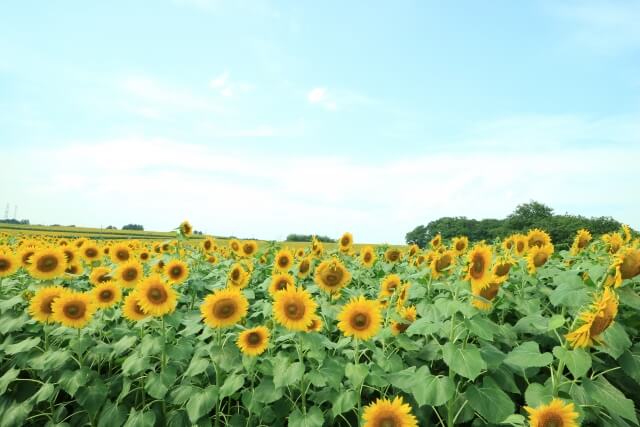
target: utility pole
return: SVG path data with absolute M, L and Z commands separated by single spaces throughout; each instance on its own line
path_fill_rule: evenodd
M 18 220 L 17 219 L 17 213 L 18 207 L 16 204 L 14 207 L 14 219 Z
M 10 206 L 8 202 L 6 205 L 5 213 L 4 218 L 5 219 L 10 219 L 8 218 L 9 212 L 9 208 Z

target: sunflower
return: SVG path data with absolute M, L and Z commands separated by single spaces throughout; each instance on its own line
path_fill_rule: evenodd
M 74 246 L 78 248 L 81 248 L 88 240 L 89 239 L 83 238 L 79 238 L 74 241 Z
M 613 232 L 615 233 L 605 234 L 602 236 L 602 240 L 605 242 L 607 249 L 609 253 L 613 254 L 617 253 L 624 243 L 624 238 L 617 232 Z
M 216 264 L 218 260 L 216 256 L 214 255 L 209 255 L 207 258 L 207 262 L 211 264 Z
M 100 284 L 93 288 L 91 292 L 98 308 L 107 308 L 113 306 L 118 303 L 122 299 L 122 295 L 121 288 L 115 283 L 111 281 L 107 281 Z
M 55 248 L 45 248 L 36 251 L 30 258 L 28 269 L 31 276 L 37 279 L 46 280 L 55 278 L 60 276 L 64 273 L 67 266 L 66 258 L 62 250 Z
M 165 267 L 165 262 L 161 259 L 157 261 L 153 268 L 154 272 L 159 274 L 163 272 Z
M 133 291 L 126 296 L 123 303 L 123 316 L 127 319 L 131 321 L 138 321 L 143 320 L 149 316 L 149 314 L 145 313 L 142 309 L 140 305 L 140 298 L 137 291 Z
M 408 299 L 409 294 L 409 290 L 411 286 L 411 284 L 409 283 L 405 283 L 399 288 L 397 301 L 397 305 L 398 309 L 404 306 L 404 305 Z
M 52 305 L 54 301 L 67 291 L 65 288 L 57 286 L 53 287 L 46 287 L 40 288 L 30 300 L 28 311 L 32 318 L 42 323 L 49 323 L 53 321 L 52 316 L 53 312 Z
M 462 255 L 467 249 L 469 244 L 469 240 L 468 237 L 464 236 L 460 236 L 458 237 L 454 237 L 452 240 L 452 248 L 456 255 Z
M 382 319 L 379 303 L 374 300 L 367 300 L 362 295 L 356 298 L 352 298 L 350 302 L 345 305 L 337 317 L 339 321 L 338 326 L 345 336 L 353 336 L 358 339 L 367 340 L 376 335 L 380 328 Z
M 229 247 L 234 253 L 239 254 L 241 250 L 241 246 L 240 242 L 236 239 L 231 239 L 229 242 Z
M 528 248 L 532 248 L 534 246 L 542 247 L 550 244 L 551 240 L 550 236 L 544 231 L 536 228 L 530 230 L 527 235 L 527 244 Z
M 506 237 L 503 241 L 502 244 L 503 249 L 508 252 L 513 250 L 515 242 L 514 235 Z
M 139 299 L 138 303 L 144 312 L 153 316 L 159 317 L 173 312 L 177 304 L 177 295 L 174 289 L 162 280 L 161 276 L 157 275 L 152 275 L 141 282 L 137 287 L 137 292 Z
M 61 247 L 61 249 L 65 255 L 66 257 L 67 263 L 73 263 L 78 261 L 77 249 L 73 246 L 63 246 L 65 247 Z
M 529 415 L 529 425 L 532 427 L 576 427 L 580 426 L 577 422 L 579 415 L 574 409 L 573 403 L 566 404 L 560 399 L 554 398 L 548 405 L 543 404 L 535 408 L 533 408 L 526 406 L 524 408 Z
M 250 241 L 246 241 L 242 243 L 241 248 L 242 251 L 242 255 L 248 257 L 254 255 L 256 251 L 258 246 L 256 242 L 257 241 L 251 240 Z
M 496 297 L 502 283 L 493 281 L 488 284 L 483 286 L 472 286 L 472 293 L 473 297 L 471 302 L 473 306 L 481 310 L 488 311 L 492 306 L 492 302 Z
M 110 250 L 110 255 L 113 262 L 119 264 L 128 261 L 131 257 L 131 250 L 127 244 L 121 243 L 116 243 Z
M 577 233 L 572 244 L 570 253 L 575 256 L 583 249 L 585 248 L 592 239 L 592 235 L 588 230 L 584 229 L 580 229 Z
M 92 241 L 87 241 L 80 249 L 83 258 L 87 261 L 91 262 L 97 260 L 101 257 L 102 253 L 100 249 L 96 243 Z
M 269 343 L 270 333 L 268 329 L 264 326 L 259 326 L 244 331 L 239 334 L 236 344 L 243 354 L 250 356 L 257 356 L 263 353 L 267 348 Z
M 322 318 L 320 316 L 314 315 L 312 319 L 311 318 L 311 322 L 307 327 L 306 331 L 309 332 L 318 332 L 322 330 L 323 324 Z
M 324 245 L 314 236 L 313 235 L 312 242 L 312 251 L 313 255 L 317 257 L 321 257 L 324 251 Z
M 517 234 L 513 236 L 514 244 L 514 251 L 517 256 L 523 256 L 526 252 L 528 248 L 527 241 L 527 236 L 526 236 L 522 234 Z
M 189 269 L 188 264 L 181 260 L 171 260 L 165 265 L 164 271 L 170 283 L 175 285 L 183 283 L 189 275 Z
M 455 254 L 452 250 L 448 250 L 441 253 L 436 253 L 433 258 L 430 265 L 431 273 L 433 278 L 436 279 L 443 275 L 448 275 L 450 272 L 455 259 Z
M 206 238 L 202 243 L 202 249 L 206 252 L 213 250 L 214 244 L 214 240 L 210 238 Z
M 384 252 L 384 257 L 387 262 L 394 263 L 400 261 L 402 257 L 402 253 L 399 249 L 395 248 L 389 248 Z
M 401 396 L 397 396 L 392 400 L 378 398 L 376 402 L 371 404 L 364 408 L 363 415 L 364 422 L 363 427 L 418 427 L 416 416 L 412 415 L 410 404 L 404 403 Z
M 230 288 L 242 289 L 242 288 L 246 287 L 250 279 L 250 275 L 243 267 L 241 263 L 234 263 L 229 271 L 227 278 L 227 286 Z
M 624 223 L 621 227 L 623 235 L 624 235 L 624 241 L 625 243 L 629 243 L 631 241 L 632 237 L 632 235 L 631 230 L 629 226 L 625 224 Z
M 21 245 L 18 251 L 18 256 L 23 266 L 28 268 L 31 263 L 31 258 L 35 253 L 38 248 L 37 246 L 30 244 L 26 245 Z
M 624 248 L 616 254 L 613 266 L 615 270 L 615 286 L 619 287 L 623 280 L 632 278 L 636 276 L 640 275 L 640 249 Z
M 287 272 L 291 267 L 293 263 L 293 256 L 292 252 L 288 249 L 282 249 L 277 252 L 275 257 L 274 264 L 274 270 L 278 271 Z
M 353 236 L 350 232 L 345 232 L 341 237 L 339 241 L 339 250 L 342 252 L 348 252 L 351 250 L 353 243 Z
M 273 296 L 278 292 L 285 290 L 290 287 L 295 287 L 295 281 L 292 275 L 288 273 L 276 273 L 272 275 L 271 281 L 269 287 L 269 293 Z
M 151 258 L 151 255 L 149 251 L 145 249 L 143 250 L 142 250 L 138 253 L 138 257 L 143 263 L 147 261 Z
M 9 276 L 15 273 L 20 267 L 20 263 L 16 255 L 11 252 L 0 252 L 0 278 Z
M 305 331 L 314 318 L 317 305 L 308 292 L 303 289 L 294 287 L 290 287 L 283 291 L 274 294 L 273 311 L 276 321 L 288 329 L 295 331 Z
M 376 256 L 375 251 L 373 247 L 368 245 L 362 248 L 360 252 L 360 262 L 364 267 L 369 268 L 373 266 L 376 260 Z
M 552 244 L 548 244 L 541 247 L 535 246 L 529 249 L 527 256 L 527 260 L 528 270 L 530 274 L 534 274 L 538 268 L 542 267 L 548 260 L 553 252 L 554 252 L 554 248 Z
M 574 348 L 580 348 L 589 347 L 596 343 L 602 342 L 601 334 L 613 323 L 618 311 L 618 299 L 616 294 L 609 288 L 605 288 L 601 295 L 597 296 L 590 308 L 580 313 L 579 318 L 582 324 L 577 328 L 566 335 L 566 338 Z
M 111 274 L 111 270 L 106 267 L 95 267 L 91 272 L 89 276 L 90 283 L 96 286 L 112 279 Z
M 132 259 L 132 260 L 121 263 L 116 270 L 114 274 L 114 279 L 122 286 L 128 288 L 132 288 L 136 286 L 143 278 L 143 269 L 141 264 L 137 261 Z
M 347 268 L 337 259 L 333 258 L 324 261 L 316 268 L 314 280 L 317 285 L 326 292 L 332 293 L 339 292 L 341 288 L 347 285 L 351 279 L 351 275 Z
M 386 276 L 385 276 L 381 282 L 379 296 L 382 297 L 389 297 L 393 295 L 395 291 L 401 287 L 401 278 L 396 274 L 391 274 Z
M 436 249 L 442 245 L 442 238 L 440 233 L 437 233 L 430 241 L 430 246 L 435 249 Z
M 180 224 L 179 229 L 181 233 L 185 236 L 189 236 L 193 233 L 193 228 L 189 221 L 185 220 Z
M 248 313 L 248 302 L 239 289 L 229 288 L 225 288 L 214 292 L 206 297 L 201 307 L 201 313 L 205 323 L 212 328 L 219 328 L 233 326 L 243 318 Z
M 492 268 L 492 277 L 493 275 L 492 281 L 502 283 L 508 279 L 509 273 L 511 269 L 514 264 L 513 260 L 507 257 L 500 257 L 494 264 Z
M 298 265 L 298 274 L 297 272 L 298 277 L 302 279 L 307 277 L 311 271 L 312 263 L 312 258 L 308 256 L 301 259 Z
M 492 256 L 492 251 L 490 247 L 482 243 L 477 245 L 468 253 L 468 265 L 467 280 L 470 280 L 472 286 L 475 286 L 481 288 L 487 285 L 491 278 L 490 268 Z
M 65 273 L 72 275 L 76 275 L 75 276 L 83 274 L 84 270 L 82 266 L 78 263 L 69 263 L 71 264 L 67 264 L 67 266 L 65 270 Z
M 81 328 L 91 321 L 97 307 L 91 294 L 67 291 L 54 299 L 51 305 L 52 315 L 53 320 L 60 323 L 65 326 L 75 328 Z
M 398 314 L 402 317 L 402 319 L 408 322 L 414 322 L 417 318 L 417 312 L 416 307 L 412 305 L 413 306 L 409 306 L 403 307 L 398 310 Z

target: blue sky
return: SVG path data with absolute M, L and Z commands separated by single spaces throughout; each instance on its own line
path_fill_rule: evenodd
M 186 217 L 204 232 L 278 239 L 291 232 L 337 235 L 349 229 L 358 241 L 401 243 L 406 231 L 440 216 L 503 217 L 521 203 L 536 198 L 559 211 L 588 215 L 611 215 L 640 229 L 640 203 L 637 174 L 640 153 L 640 1 L 349 2 L 298 2 L 193 0 L 85 2 L 25 0 L 0 4 L 0 145 L 2 152 L 0 204 L 19 205 L 19 215 L 34 222 L 104 226 L 138 222 L 150 229 L 169 229 Z

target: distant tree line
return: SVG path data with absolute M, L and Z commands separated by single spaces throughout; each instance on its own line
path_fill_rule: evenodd
M 144 229 L 143 225 L 137 224 L 128 224 L 124 226 L 123 225 L 122 230 L 134 230 L 143 231 Z
M 19 220 L 15 219 L 0 219 L 0 223 L 12 224 L 21 225 L 29 225 L 30 223 L 28 219 Z
M 286 237 L 286 241 L 297 242 L 311 242 L 312 240 L 313 235 L 294 234 L 290 234 Z M 326 236 L 320 236 L 316 235 L 316 240 L 323 242 L 334 243 L 337 241 L 334 239 L 332 239 Z
M 555 214 L 552 208 L 535 201 L 517 206 L 513 213 L 502 219 L 486 219 L 478 220 L 465 217 L 442 217 L 430 222 L 426 225 L 420 225 L 406 234 L 405 239 L 407 243 L 416 243 L 422 248 L 426 247 L 432 238 L 439 233 L 443 239 L 448 239 L 458 236 L 465 235 L 472 241 L 491 241 L 496 238 L 502 238 L 517 233 L 525 233 L 532 228 L 541 228 L 549 233 L 555 246 L 559 249 L 566 249 L 571 245 L 577 231 L 583 228 L 589 230 L 594 237 L 610 232 L 619 230 L 622 224 L 618 221 L 611 217 L 588 217 L 567 214 L 559 215 Z

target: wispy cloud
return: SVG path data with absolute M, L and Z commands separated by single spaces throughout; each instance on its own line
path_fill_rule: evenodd
M 245 93 L 251 91 L 254 87 L 248 83 L 231 81 L 229 72 L 225 70 L 225 72 L 215 77 L 211 80 L 209 84 L 210 88 L 216 91 L 221 95 L 225 97 L 230 97 L 238 93 Z
M 307 99 L 310 104 L 314 104 L 319 105 L 323 107 L 328 110 L 332 110 L 332 111 L 337 109 L 337 105 L 328 92 L 327 88 L 323 87 L 315 87 L 310 90 L 307 94 Z

